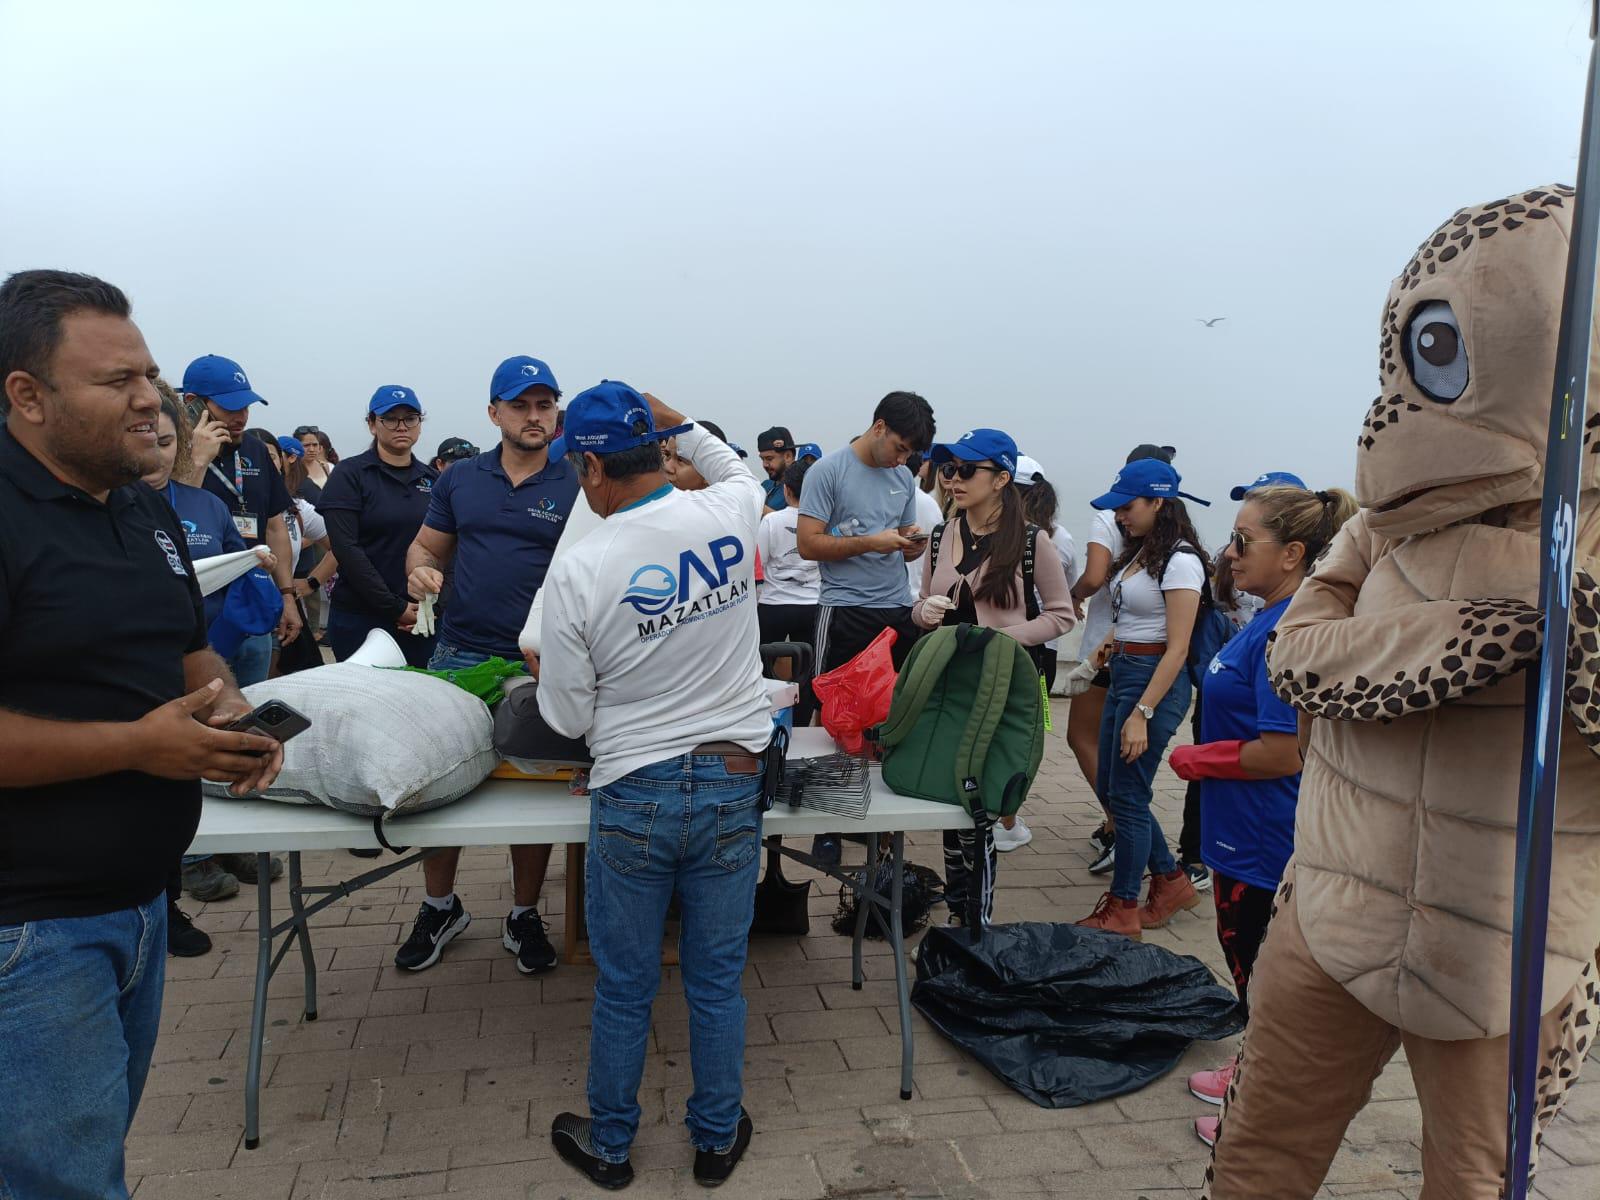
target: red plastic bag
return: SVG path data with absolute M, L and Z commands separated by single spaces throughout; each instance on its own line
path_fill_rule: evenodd
M 865 746 L 864 730 L 887 720 L 897 676 L 890 651 L 897 639 L 896 630 L 886 627 L 863 651 L 842 666 L 814 678 L 811 684 L 821 704 L 821 723 L 846 752 L 861 754 Z

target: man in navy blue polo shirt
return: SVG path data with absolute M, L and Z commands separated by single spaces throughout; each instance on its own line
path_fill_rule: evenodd
M 519 661 L 518 638 L 535 592 L 542 584 L 579 488 L 575 470 L 549 452 L 558 428 L 560 387 L 546 363 L 526 355 L 502 361 L 492 378 L 488 416 L 501 433 L 498 447 L 454 465 L 435 485 L 427 516 L 407 554 L 408 589 L 413 598 L 441 594 L 447 564 L 453 572 L 449 602 L 442 611 L 437 646 L 429 668 L 439 670 L 464 669 L 494 656 Z M 445 945 L 465 928 L 471 919 L 453 890 L 460 849 L 444 849 L 423 860 L 426 895 L 411 935 L 395 956 L 397 966 L 419 971 L 436 963 Z M 518 957 L 518 970 L 527 975 L 553 968 L 557 958 L 536 907 L 551 853 L 550 845 L 511 846 L 514 903 L 502 926 L 503 946 Z
M 284 611 L 276 632 L 282 644 L 292 643 L 302 624 L 294 594 L 294 563 L 285 515 L 292 501 L 262 442 L 245 434 L 251 405 L 267 402 L 254 392 L 242 367 L 234 360 L 210 354 L 192 361 L 183 375 L 182 390 L 189 406 L 201 405 L 226 431 L 229 440 L 203 474 L 202 487 L 225 503 L 246 546 L 267 545 L 277 560 L 272 572 L 281 594 Z M 272 633 L 246 638 L 229 664 L 241 687 L 266 679 L 272 655 Z

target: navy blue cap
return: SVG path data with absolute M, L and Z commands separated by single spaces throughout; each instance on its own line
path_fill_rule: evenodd
M 279 449 L 284 453 L 297 458 L 302 457 L 304 453 L 304 447 L 298 439 L 286 436 L 281 436 L 276 439 Z
M 1107 493 L 1091 501 L 1092 507 L 1103 510 L 1115 509 L 1136 498 L 1185 498 L 1208 507 L 1210 502 L 1179 490 L 1181 476 L 1171 465 L 1159 459 L 1142 459 L 1126 464 L 1116 477 Z
M 991 461 L 1015 478 L 1018 453 L 1014 440 L 1004 432 L 996 429 L 978 428 L 967 432 L 954 442 L 934 445 L 930 457 L 935 465 L 955 459 L 972 462 Z
M 796 448 L 796 461 L 809 457 L 819 460 L 823 455 L 823 451 L 817 443 L 803 443 Z
M 411 388 L 400 385 L 382 385 L 375 391 L 369 403 L 368 409 L 369 415 L 378 416 L 398 407 L 411 407 L 420 414 L 424 412 L 422 406 L 415 393 Z
M 1240 501 L 1251 492 L 1268 487 L 1284 486 L 1307 490 L 1305 483 L 1296 475 L 1286 472 L 1266 472 L 1259 476 L 1251 483 L 1234 487 L 1229 494 L 1233 501 Z
M 561 391 L 553 373 L 547 364 L 538 359 L 526 355 L 507 358 L 496 368 L 491 382 L 490 397 L 491 402 L 512 400 L 530 388 L 536 386 L 547 387 L 559 398 Z
M 237 412 L 256 404 L 267 404 L 265 400 L 252 390 L 245 372 L 237 361 L 216 355 L 206 355 L 192 361 L 186 369 L 181 386 L 182 392 L 207 398 L 225 411 Z
M 694 428 L 692 423 L 657 431 L 648 403 L 640 393 L 625 383 L 607 380 L 580 393 L 568 406 L 562 436 L 569 451 L 605 455 L 617 453 L 663 440 Z M 635 425 L 642 422 L 646 430 L 642 433 L 635 432 Z

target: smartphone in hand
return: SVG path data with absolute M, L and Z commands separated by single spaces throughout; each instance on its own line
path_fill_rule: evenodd
M 282 744 L 308 729 L 311 724 L 309 719 L 285 703 L 275 700 L 269 700 L 258 706 L 251 712 L 224 727 L 230 731 L 260 734 L 273 739 Z

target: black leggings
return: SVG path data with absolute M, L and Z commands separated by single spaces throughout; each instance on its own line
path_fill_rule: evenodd
M 1242 1005 L 1248 1010 L 1248 984 L 1258 952 L 1270 918 L 1275 891 L 1239 881 L 1215 872 L 1213 889 L 1219 941 Z

